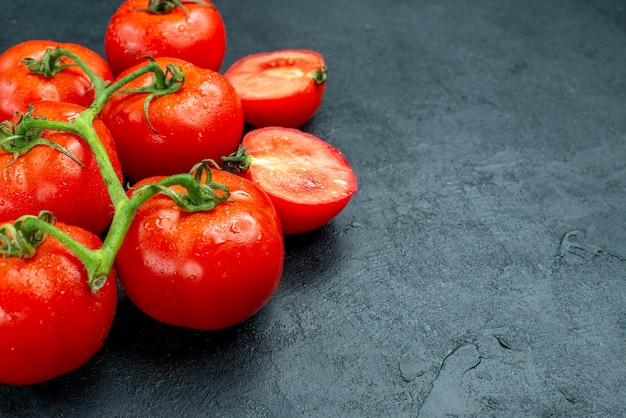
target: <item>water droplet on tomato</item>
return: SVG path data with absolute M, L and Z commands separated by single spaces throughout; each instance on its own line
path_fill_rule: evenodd
M 14 182 L 18 185 L 23 185 L 24 183 L 24 178 L 23 173 L 19 172 L 17 172 L 14 177 Z
M 151 219 L 147 220 L 143 223 L 143 229 L 146 231 L 154 231 L 158 229 L 162 229 L 163 225 L 162 224 L 162 219 L 160 218 L 155 219 Z
M 234 233 L 238 233 L 241 232 L 241 227 L 238 221 L 233 221 L 230 227 L 230 231 Z
M 189 280 L 196 280 L 204 276 L 204 270 L 203 266 L 199 263 L 192 260 L 185 263 L 181 266 L 181 274 Z
M 252 198 L 251 194 L 246 191 L 242 190 L 235 190 L 231 192 L 230 197 L 234 200 L 244 201 L 245 200 L 251 200 Z
M 225 242 L 226 242 L 226 238 L 218 231 L 216 231 L 211 227 L 208 228 L 203 231 L 203 236 L 211 240 L 212 243 L 217 244 L 221 244 Z

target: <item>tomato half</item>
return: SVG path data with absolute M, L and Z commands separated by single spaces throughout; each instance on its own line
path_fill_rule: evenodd
M 224 74 L 237 92 L 243 104 L 246 123 L 254 127 L 279 126 L 295 128 L 300 127 L 312 117 L 321 105 L 326 84 L 326 66 L 322 55 L 314 51 L 306 50 L 280 50 L 249 55 L 234 63 Z
M 144 115 L 144 103 L 147 95 L 135 93 L 115 95 L 105 107 L 101 115 L 115 140 L 124 174 L 135 181 L 157 175 L 169 175 L 188 172 L 195 164 L 205 159 L 213 159 L 219 161 L 222 156 L 228 155 L 236 149 L 241 139 L 244 127 L 242 106 L 234 89 L 222 75 L 214 71 L 198 67 L 185 61 L 173 58 L 157 58 L 156 62 L 164 68 L 170 63 L 181 67 L 185 77 L 184 86 L 177 92 L 152 99 L 149 106 L 148 115 L 153 131 Z M 154 81 L 151 72 L 131 82 L 126 87 L 131 88 L 149 85 Z M 139 64 L 123 72 L 119 77 L 123 77 L 143 64 Z
M 64 69 L 51 78 L 32 73 L 22 61 L 28 58 L 41 59 L 48 48 L 62 47 L 74 53 L 82 60 L 101 78 L 106 81 L 111 81 L 113 77 L 111 70 L 105 60 L 95 52 L 88 48 L 78 44 L 70 43 L 60 43 L 48 40 L 30 40 L 18 44 L 8 49 L 0 55 L 0 121 L 9 120 L 17 110 L 26 110 L 28 104 L 42 100 L 61 101 L 73 103 L 88 107 L 93 101 L 93 89 L 91 81 L 87 75 L 78 66 L 71 66 Z M 71 64 L 72 60 L 66 58 L 63 63 Z
M 342 211 L 358 188 L 357 179 L 349 163 L 339 150 L 320 138 L 297 129 L 278 127 L 267 127 L 250 131 L 243 137 L 242 144 L 251 157 L 251 164 L 248 170 L 240 175 L 250 180 L 269 195 L 278 213 L 285 234 L 294 234 L 306 232 L 316 229 L 328 223 Z
M 112 325 L 117 302 L 118 289 L 114 273 L 110 274 L 104 286 L 93 294 L 88 285 L 87 271 L 77 257 L 55 238 L 48 236 L 37 249 L 34 257 L 26 259 L 12 257 L 0 259 L 0 382 L 7 384 L 24 385 L 39 383 L 69 372 L 83 365 L 101 348 Z M 102 246 L 99 238 L 85 230 L 58 222 L 57 227 L 91 250 Z
M 175 6 L 170 12 L 152 13 L 148 11 L 149 3 L 174 3 L 165 1 L 129 0 L 123 2 L 112 16 L 106 30 L 104 42 L 106 57 L 115 75 L 145 60 L 146 56 L 155 57 L 173 57 L 185 60 L 203 68 L 219 71 L 226 51 L 226 35 L 224 23 L 218 10 L 210 1 L 200 2 L 182 2 L 184 9 Z
M 223 202 L 211 211 L 190 213 L 184 212 L 174 204 L 170 198 L 163 195 L 155 195 L 139 208 L 116 259 L 116 266 L 120 281 L 126 293 L 139 309 L 155 319 L 173 325 L 204 330 L 218 330 L 235 325 L 250 318 L 269 301 L 279 284 L 284 262 L 284 245 L 280 223 L 272 203 L 264 193 L 246 179 L 224 171 L 213 171 L 213 180 L 230 188 L 230 202 Z M 141 180 L 137 185 L 156 182 L 160 177 Z M 175 190 L 184 190 L 176 185 Z
M 0 150 L 0 222 L 11 220 L 26 214 L 37 215 L 43 210 L 49 210 L 59 221 L 78 226 L 97 234 L 103 232 L 112 219 L 114 208 L 93 153 L 85 141 L 77 135 L 56 131 L 44 131 L 41 137 L 57 144 L 64 148 L 80 161 L 84 167 L 60 151 L 46 145 L 38 145 L 14 161 L 13 154 Z M 54 121 L 72 121 L 86 108 L 72 103 L 43 101 L 34 103 L 33 115 L 41 116 Z M 101 119 L 97 118 L 93 126 L 104 147 L 121 182 L 122 170 L 118 159 L 114 141 Z

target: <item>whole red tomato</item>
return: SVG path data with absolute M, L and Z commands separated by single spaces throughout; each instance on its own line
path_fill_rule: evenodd
M 0 382 L 7 384 L 24 385 L 39 383 L 69 372 L 86 363 L 102 346 L 112 324 L 116 307 L 118 290 L 115 276 L 112 272 L 103 287 L 93 294 L 89 289 L 86 270 L 77 257 L 55 238 L 48 236 L 37 249 L 34 257 L 25 259 L 14 257 L 0 258 Z M 80 228 L 58 222 L 57 227 L 88 248 L 100 248 L 101 242 L 98 237 Z
M 0 150 L 0 219 L 0 223 L 27 214 L 36 215 L 43 210 L 48 210 L 60 221 L 86 229 L 96 234 L 103 232 L 113 217 L 113 206 L 93 153 L 85 141 L 77 135 L 56 131 L 44 131 L 40 136 L 65 148 L 85 166 L 83 167 L 63 153 L 47 145 L 38 145 L 14 161 L 14 154 Z M 44 117 L 48 120 L 59 121 L 69 121 L 74 119 L 86 108 L 72 103 L 43 101 L 34 103 L 33 115 Z M 94 123 L 94 129 L 104 146 L 121 182 L 123 177 L 113 139 L 101 119 L 97 118 Z
M 339 214 L 358 190 L 357 178 L 349 163 L 339 150 L 320 138 L 297 129 L 278 127 L 267 127 L 250 131 L 244 136 L 242 143 L 250 157 L 250 165 L 247 171 L 241 174 L 267 193 L 277 210 L 285 234 L 296 234 L 310 231 L 325 225 Z
M 78 66 L 71 66 L 64 69 L 52 77 L 46 77 L 42 75 L 32 73 L 22 61 L 28 58 L 41 59 L 48 48 L 62 47 L 72 52 L 84 61 L 95 74 L 106 81 L 111 81 L 113 77 L 111 70 L 105 60 L 95 52 L 88 48 L 74 43 L 60 43 L 48 40 L 30 40 L 18 44 L 8 49 L 0 55 L 0 121 L 10 119 L 17 110 L 26 110 L 28 104 L 39 100 L 61 101 L 73 103 L 88 107 L 93 101 L 93 89 L 91 81 L 87 75 Z M 72 64 L 72 60 L 64 57 L 64 64 Z
M 195 164 L 204 159 L 212 159 L 218 161 L 235 150 L 240 142 L 244 126 L 242 106 L 236 92 L 224 77 L 215 71 L 201 68 L 185 61 L 173 58 L 157 58 L 156 62 L 164 69 L 169 64 L 174 64 L 181 68 L 185 78 L 183 87 L 177 92 L 153 98 L 149 103 L 148 116 L 152 129 L 144 116 L 144 105 L 147 95 L 142 93 L 132 93 L 115 95 L 103 110 L 102 117 L 116 142 L 119 156 L 124 174 L 135 181 L 157 175 L 169 175 L 188 172 Z M 153 82 L 154 76 L 151 72 L 128 84 L 125 88 L 134 88 L 149 85 Z M 119 77 L 123 77 L 144 64 L 140 64 L 123 72 Z
M 273 207 L 266 195 L 249 181 L 224 171 L 213 171 L 213 180 L 230 188 L 230 202 L 223 202 L 211 211 L 190 213 L 179 209 L 168 196 L 156 195 L 139 208 L 116 259 L 116 266 L 121 283 L 129 298 L 144 312 L 155 319 L 169 324 L 203 330 L 215 330 L 233 326 L 251 317 L 267 303 L 276 290 L 283 270 L 284 246 L 279 220 Z M 161 177 L 142 180 L 137 185 L 153 183 Z M 177 185 L 174 190 L 184 190 Z
M 317 52 L 309 50 L 294 50 L 290 49 L 247 55 L 236 62 L 223 74 L 237 91 L 244 109 L 245 122 L 254 127 L 278 126 L 294 128 L 300 127 L 312 117 L 321 105 L 326 84 L 327 71 L 323 57 Z
M 226 51 L 226 36 L 224 23 L 218 9 L 209 1 L 190 2 L 182 1 L 183 8 L 173 5 L 172 0 L 126 0 L 112 15 L 105 34 L 105 55 L 115 75 L 145 60 L 146 56 L 155 57 L 175 57 L 191 62 L 200 67 L 219 71 Z

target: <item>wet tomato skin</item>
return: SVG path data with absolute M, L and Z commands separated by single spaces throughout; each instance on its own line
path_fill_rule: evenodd
M 13 257 L 0 259 L 0 383 L 16 385 L 28 385 L 43 382 L 72 371 L 86 363 L 103 345 L 112 324 L 117 303 L 118 289 L 114 272 L 110 274 L 104 286 L 93 294 L 89 288 L 87 274 L 83 265 L 67 248 L 49 235 L 37 249 L 34 257 L 26 259 Z M 90 249 L 100 248 L 101 242 L 99 238 L 86 230 L 58 222 L 59 228 Z
M 107 62 L 96 52 L 84 46 L 74 43 L 61 43 L 49 40 L 29 40 L 12 46 L 0 55 L 0 121 L 9 120 L 17 110 L 25 111 L 29 103 L 44 100 L 69 102 L 87 107 L 93 102 L 94 92 L 91 81 L 82 69 L 76 66 L 67 67 L 51 78 L 32 73 L 21 61 L 27 58 L 41 59 L 48 48 L 60 47 L 69 50 L 77 55 L 97 75 L 105 81 L 110 81 L 114 78 Z M 70 58 L 63 58 L 64 63 L 71 63 Z
M 77 135 L 58 131 L 44 131 L 42 137 L 65 148 L 84 164 L 84 168 L 57 149 L 44 145 L 38 145 L 16 159 L 12 153 L 0 151 L 0 223 L 26 214 L 37 215 L 43 210 L 48 210 L 60 221 L 84 228 L 98 235 L 104 231 L 112 219 L 114 208 L 93 153 L 85 141 Z M 86 108 L 76 104 L 61 102 L 42 101 L 34 103 L 33 115 L 56 121 L 69 121 L 74 119 Z M 100 118 L 96 118 L 93 126 L 105 149 L 120 181 L 122 181 L 122 170 L 113 138 Z M 17 117 L 13 117 L 12 121 L 17 122 Z
M 148 115 L 153 131 L 144 115 L 144 104 L 147 94 L 116 94 L 103 109 L 102 116 L 116 142 L 118 153 L 125 175 L 135 181 L 158 175 L 170 175 L 188 172 L 194 165 L 204 159 L 219 161 L 221 157 L 232 153 L 240 142 L 244 127 L 243 110 L 241 103 L 234 89 L 222 75 L 212 70 L 200 68 L 189 62 L 174 58 L 157 58 L 156 62 L 163 68 L 170 64 L 180 66 L 185 78 L 184 85 L 177 92 L 154 98 L 150 101 Z M 153 74 L 147 74 L 127 84 L 126 88 L 134 88 L 149 85 L 153 80 Z M 144 64 L 140 64 L 123 72 L 119 77 L 123 77 Z
M 119 75 L 124 70 L 134 66 L 144 60 L 146 56 L 156 57 L 173 57 L 185 60 L 203 68 L 219 71 L 226 51 L 226 34 L 224 22 L 216 6 L 207 0 L 204 4 L 189 2 L 183 2 L 186 11 L 176 6 L 170 13 L 160 14 L 152 14 L 145 10 L 149 0 L 128 0 L 123 2 L 111 17 L 105 33 L 105 54 L 115 75 Z
M 270 200 L 263 192 L 247 180 L 224 171 L 213 171 L 213 181 L 227 185 L 230 190 L 230 202 L 223 202 L 211 211 L 190 213 L 181 211 L 167 196 L 159 195 L 151 198 L 139 208 L 116 260 L 120 281 L 126 293 L 138 308 L 156 320 L 173 325 L 202 330 L 218 330 L 238 324 L 253 316 L 269 301 L 279 284 L 284 262 L 284 246 L 280 222 Z M 161 176 L 141 180 L 137 185 L 156 182 Z

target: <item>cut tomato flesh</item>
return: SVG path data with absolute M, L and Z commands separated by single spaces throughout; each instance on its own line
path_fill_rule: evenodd
M 289 50 L 266 53 L 262 53 L 251 55 L 241 60 L 227 71 L 227 76 L 243 99 L 261 99 L 286 97 L 307 89 L 314 82 L 312 73 L 324 66 L 323 58 L 319 54 L 309 51 Z
M 255 181 L 262 183 L 264 190 L 268 193 L 282 199 L 303 204 L 324 204 L 348 198 L 355 193 L 357 186 L 356 176 L 345 158 L 338 150 L 319 138 L 294 129 L 278 128 L 259 129 L 253 136 L 248 136 L 244 142 L 244 146 L 247 142 L 252 157 L 251 174 Z
M 233 83 L 237 85 L 242 97 L 246 99 L 262 98 L 268 98 L 268 91 L 274 97 L 286 97 L 306 89 L 311 81 L 301 70 L 286 68 L 271 68 L 252 75 L 238 75 Z

